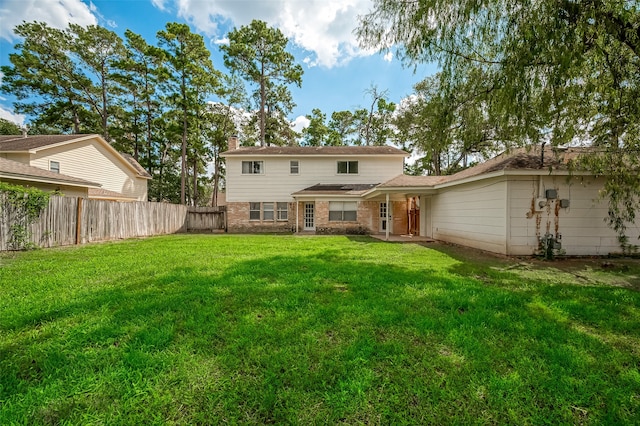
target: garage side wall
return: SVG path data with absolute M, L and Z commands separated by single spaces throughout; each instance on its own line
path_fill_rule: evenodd
M 501 254 L 506 254 L 507 224 L 507 183 L 506 178 L 500 177 L 441 189 L 437 195 L 431 197 L 430 202 L 431 223 L 432 237 L 438 240 L 449 242 Z
M 604 180 L 600 178 L 584 177 L 547 176 L 510 177 L 509 186 L 509 195 L 510 234 L 508 252 L 512 255 L 531 255 L 537 253 L 539 237 L 549 233 L 555 237 L 559 236 L 565 255 L 581 256 L 586 255 L 605 255 L 621 252 L 616 234 L 605 222 L 608 212 L 606 199 L 600 199 L 599 191 L 603 186 Z M 628 235 L 632 244 L 639 244 L 640 218 L 635 225 L 628 226 Z M 557 199 L 546 199 L 547 189 L 555 190 Z M 568 200 L 568 207 L 561 207 L 561 200 Z M 540 201 L 546 202 L 546 206 L 540 207 Z

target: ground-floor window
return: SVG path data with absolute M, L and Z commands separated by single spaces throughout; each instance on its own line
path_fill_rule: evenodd
M 329 202 L 329 221 L 357 221 L 357 202 Z
M 288 221 L 288 202 L 249 202 L 249 219 L 252 220 L 275 221 L 273 220 L 282 221 Z
M 249 209 L 249 219 L 252 220 L 260 220 L 260 203 L 258 202 L 252 202 L 248 204 L 250 205 Z
M 268 221 L 273 221 L 274 219 L 274 203 L 270 202 L 267 202 L 263 203 L 263 220 Z
M 284 202 L 278 202 L 277 205 L 277 220 L 281 221 L 285 221 L 288 220 L 288 203 Z

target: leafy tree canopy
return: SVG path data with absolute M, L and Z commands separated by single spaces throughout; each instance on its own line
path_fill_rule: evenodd
M 20 135 L 21 131 L 20 127 L 16 124 L 10 121 L 3 118 L 0 118 L 0 135 Z
M 257 85 L 258 117 L 261 145 L 265 146 L 269 112 L 279 109 L 283 112 L 289 112 L 293 104 L 286 85 L 295 84 L 300 88 L 303 72 L 301 65 L 294 63 L 294 56 L 286 51 L 288 40 L 279 29 L 268 27 L 264 21 L 254 20 L 249 25 L 235 29 L 228 34 L 229 44 L 220 47 L 224 55 L 224 61 L 226 66 L 249 82 Z M 279 102 L 283 98 L 287 102 Z
M 382 50 L 398 47 L 400 57 L 413 66 L 424 61 L 437 61 L 442 67 L 441 83 L 443 94 L 461 90 L 471 74 L 479 71 L 488 81 L 486 110 L 506 145 L 520 144 L 551 143 L 555 145 L 583 143 L 593 146 L 592 154 L 586 157 L 583 165 L 606 179 L 604 191 L 609 198 L 609 223 L 618 233 L 623 243 L 626 225 L 634 221 L 640 205 L 640 64 L 640 11 L 638 2 L 619 0 L 559 0 L 519 1 L 489 0 L 481 2 L 474 0 L 374 0 L 373 10 L 360 18 L 357 35 L 363 47 L 376 47 Z

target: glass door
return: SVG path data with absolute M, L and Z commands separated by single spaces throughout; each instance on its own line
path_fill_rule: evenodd
M 385 202 L 381 202 L 379 208 L 379 218 L 380 216 L 379 224 L 380 222 L 379 231 L 382 232 L 386 232 L 387 228 L 387 203 Z
M 314 203 L 305 203 L 304 206 L 304 228 L 302 228 L 306 231 L 311 231 L 315 230 L 314 215 Z

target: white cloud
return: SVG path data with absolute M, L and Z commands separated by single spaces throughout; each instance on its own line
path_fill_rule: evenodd
M 218 34 L 218 24 L 227 20 L 239 27 L 250 23 L 252 19 L 260 19 L 281 30 L 293 43 L 306 50 L 315 53 L 305 62 L 309 67 L 318 65 L 330 68 L 346 63 L 354 57 L 370 55 L 374 51 L 364 51 L 359 48 L 353 31 L 357 25 L 357 16 L 367 13 L 371 6 L 371 0 L 304 0 L 243 1 L 241 0 L 227 1 L 167 0 L 151 0 L 159 10 L 167 10 L 169 2 L 177 11 L 177 15 L 190 23 L 198 30 L 210 37 L 222 38 L 227 34 Z
M 162 11 L 166 11 L 167 9 L 166 4 L 166 0 L 151 0 L 152 4 L 157 8 Z
M 391 62 L 393 58 L 393 52 L 389 51 L 383 57 L 384 60 L 388 62 Z
M 223 37 L 225 38 L 217 39 L 213 40 L 212 43 L 216 45 L 228 45 L 230 41 L 228 37 Z
M 97 24 L 97 18 L 92 12 L 96 7 L 91 3 L 89 6 L 80 0 L 5 0 L 0 7 L 0 21 L 2 24 L 0 27 L 0 37 L 12 42 L 16 37 L 13 33 L 13 28 L 24 21 L 28 22 L 37 21 L 45 22 L 50 26 L 56 28 L 66 28 L 70 22 L 85 26 Z
M 24 122 L 25 118 L 25 116 L 21 114 L 16 114 L 12 111 L 4 108 L 6 107 L 0 105 L 0 118 L 2 118 L 17 124 L 20 126 L 22 126 Z
M 310 120 L 304 116 L 297 116 L 293 122 L 292 126 L 293 130 L 297 132 L 301 132 L 304 128 L 308 127 L 310 123 Z

